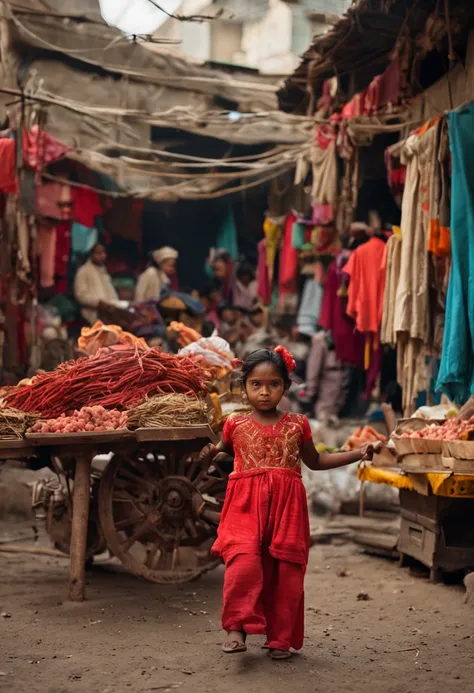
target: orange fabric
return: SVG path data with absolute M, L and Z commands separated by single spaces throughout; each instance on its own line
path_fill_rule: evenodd
M 428 251 L 439 257 L 450 255 L 451 249 L 450 229 L 446 227 L 441 226 L 439 220 L 433 219 L 430 222 L 428 242 Z
M 344 268 L 344 272 L 349 275 L 350 279 L 348 291 L 348 303 L 347 314 L 354 319 L 358 331 L 364 333 L 379 333 L 382 318 L 385 284 L 385 244 L 381 239 L 374 237 L 353 252 Z
M 89 355 L 93 355 L 101 348 L 117 344 L 123 344 L 129 346 L 135 346 L 140 350 L 147 351 L 150 349 L 145 340 L 125 331 L 119 326 L 109 324 L 105 326 L 101 321 L 97 321 L 92 327 L 84 327 L 81 331 L 81 335 L 78 340 L 78 346 L 80 350 L 85 352 Z
M 291 648 L 298 650 L 303 646 L 304 630 L 304 580 L 305 570 L 304 566 L 274 559 L 266 550 L 260 557 L 250 554 L 240 554 L 234 557 L 226 567 L 223 596 L 222 626 L 225 631 L 242 630 L 248 634 L 259 634 L 266 635 L 268 648 L 287 650 Z
M 441 116 L 437 116 L 432 119 L 427 121 L 421 126 L 416 130 L 414 134 L 420 136 L 426 133 L 429 129 L 437 124 L 441 118 Z

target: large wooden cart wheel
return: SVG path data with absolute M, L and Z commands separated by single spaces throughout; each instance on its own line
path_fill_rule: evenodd
M 209 550 L 215 538 L 229 473 L 217 462 L 208 470 L 201 469 L 196 455 L 179 456 L 171 451 L 164 455 L 154 453 L 116 454 L 108 465 L 102 478 L 99 494 L 99 518 L 109 549 L 133 574 L 158 583 L 183 583 L 194 579 L 218 566 L 220 561 L 210 556 Z

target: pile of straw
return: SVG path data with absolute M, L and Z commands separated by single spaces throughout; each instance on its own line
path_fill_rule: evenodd
M 0 440 L 15 440 L 22 439 L 25 433 L 39 418 L 39 416 L 35 414 L 26 413 L 13 408 L 0 408 Z
M 143 403 L 128 411 L 128 422 L 129 428 L 169 428 L 199 425 L 208 423 L 208 408 L 205 400 L 196 396 L 172 394 L 157 395 L 146 399 Z

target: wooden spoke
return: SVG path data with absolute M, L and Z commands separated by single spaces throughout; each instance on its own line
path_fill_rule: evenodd
M 146 534 L 153 530 L 156 525 L 160 521 L 156 517 L 154 520 L 148 519 L 144 520 L 134 531 L 132 535 L 122 544 L 122 548 L 126 554 L 133 545 L 136 542 L 142 538 Z
M 142 519 L 143 515 L 139 517 L 133 516 L 125 518 L 126 519 L 116 521 L 115 526 L 117 530 L 122 530 L 132 526 L 136 524 Z
M 147 556 L 145 562 L 146 568 L 153 569 L 154 564 L 156 560 L 157 554 L 160 549 L 162 554 L 162 550 L 159 548 L 163 546 L 162 545 L 160 537 L 157 537 L 154 542 L 151 548 L 147 552 Z
M 200 468 L 197 453 L 182 453 L 178 445 L 176 451 L 170 451 L 164 456 L 157 452 L 132 455 L 115 455 L 107 467 L 102 478 L 99 499 L 100 521 L 111 552 L 133 573 L 159 583 L 182 583 L 196 578 L 218 565 L 220 561 L 211 557 L 209 551 L 216 535 L 216 530 L 226 486 L 226 475 L 219 472 L 212 475 Z

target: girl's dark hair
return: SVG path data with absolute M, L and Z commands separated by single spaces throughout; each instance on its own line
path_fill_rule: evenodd
M 243 361 L 241 368 L 241 384 L 244 389 L 247 381 L 255 367 L 263 363 L 270 362 L 276 366 L 280 372 L 282 378 L 286 389 L 290 387 L 291 383 L 291 379 L 286 365 L 281 355 L 273 350 L 274 349 L 260 349 L 253 352 Z

